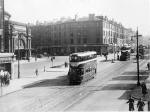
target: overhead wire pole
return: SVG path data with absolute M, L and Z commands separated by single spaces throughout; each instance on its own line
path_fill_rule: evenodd
M 137 39 L 137 52 L 136 56 L 137 62 L 137 86 L 140 86 L 140 82 L 139 73 L 139 46 L 138 48 L 139 44 L 138 40 L 139 42 L 138 37 L 143 35 L 139 35 L 138 33 L 138 29 L 137 27 L 137 31 L 135 36 L 131 36 L 134 37 L 138 38 Z
M 19 45 L 20 41 L 19 43 L 21 34 L 19 32 L 18 34 L 18 78 L 20 78 L 20 50 Z

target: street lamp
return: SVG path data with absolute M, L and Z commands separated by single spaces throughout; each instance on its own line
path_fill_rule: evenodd
M 139 47 L 138 43 L 138 37 L 143 35 L 139 35 L 138 33 L 138 29 L 137 27 L 137 31 L 135 36 L 131 36 L 134 37 L 136 37 L 137 39 L 137 52 L 136 56 L 137 62 L 137 86 L 140 86 L 139 75 L 139 49 L 138 45 Z
M 18 78 L 20 78 L 20 47 L 19 49 L 20 39 L 22 34 L 20 33 L 18 33 Z

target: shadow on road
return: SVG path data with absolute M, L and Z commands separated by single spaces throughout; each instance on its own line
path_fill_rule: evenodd
M 114 78 L 112 79 L 114 80 L 137 80 L 137 76 L 119 76 Z M 142 77 L 140 74 L 139 79 L 142 80 L 146 80 L 148 77 L 148 75 L 144 76 L 146 75 L 142 75 Z
M 113 84 L 108 84 L 101 89 L 104 90 L 125 90 L 125 92 L 117 99 L 123 99 L 127 100 L 129 97 L 131 95 L 138 99 L 142 97 L 141 86 L 137 86 L 137 82 L 136 84 L 137 78 L 137 73 L 133 71 L 129 72 L 131 71 L 127 72 L 125 72 L 122 74 L 114 78 L 112 78 L 112 81 L 118 81 L 121 83 Z M 149 72 L 147 71 L 141 70 L 140 73 L 140 82 L 144 81 L 145 80 L 149 77 Z M 150 90 L 148 90 L 148 94 L 145 96 L 144 100 L 148 100 L 149 99 L 150 101 L 150 95 L 149 97 Z M 131 81 L 131 83 L 130 83 L 126 81 Z M 122 82 L 125 81 L 125 83 Z M 133 81 L 135 82 L 132 82 Z
M 69 86 L 67 78 L 67 76 L 60 76 L 55 79 L 47 79 L 41 80 L 38 82 L 36 82 L 32 84 L 30 84 L 24 87 L 24 88 L 28 88 L 39 87 L 44 87 L 57 86 Z
M 144 96 L 146 97 L 143 97 L 141 89 L 141 87 L 137 87 L 135 84 L 135 86 L 132 90 L 128 90 L 123 93 L 118 99 L 125 100 L 129 99 L 130 95 L 132 95 L 135 99 L 136 100 L 140 99 L 138 98 L 143 98 L 143 100 L 148 101 L 150 101 L 150 97 L 149 93 L 150 95 L 150 91 L 148 88 L 148 93 Z
M 128 71 L 121 74 L 122 75 L 137 75 L 137 72 L 135 71 Z M 140 75 L 149 75 L 149 71 L 147 70 L 140 70 Z
M 102 90 L 132 90 L 135 86 L 137 84 L 129 84 L 123 83 L 125 84 L 109 84 L 103 87 Z

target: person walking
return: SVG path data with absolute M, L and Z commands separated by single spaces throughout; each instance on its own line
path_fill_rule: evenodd
M 35 72 L 36 76 L 40 75 L 38 73 L 38 69 L 36 69 Z
M 64 63 L 66 69 L 67 66 L 68 68 L 68 64 L 65 60 L 65 65 Z
M 143 97 L 145 97 L 146 93 L 147 95 L 147 90 L 146 83 L 144 81 L 141 85 Z
M 138 111 L 144 111 L 144 107 L 145 105 L 144 100 L 143 102 L 141 98 L 140 98 L 137 104 Z
M 150 70 L 150 62 L 148 62 L 147 65 L 148 70 Z
M 44 68 L 44 73 L 46 70 L 45 69 L 45 65 Z
M 129 111 L 134 111 L 134 100 L 132 96 L 130 96 L 130 97 L 126 103 L 129 103 Z

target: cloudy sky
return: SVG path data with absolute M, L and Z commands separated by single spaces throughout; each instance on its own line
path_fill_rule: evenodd
M 5 10 L 9 12 L 12 15 L 11 20 L 14 20 L 19 22 L 30 23 L 35 23 L 37 20 L 42 22 L 46 21 L 50 21 L 54 19 L 58 19 L 62 17 L 69 17 L 73 18 L 76 13 L 79 17 L 86 16 L 90 13 L 94 13 L 97 15 L 101 15 L 108 16 L 108 18 L 112 18 L 117 21 L 122 23 L 125 27 L 132 27 L 135 31 L 138 25 L 139 31 L 140 33 L 144 35 L 150 35 L 150 0 L 4 0 L 5 2 Z

